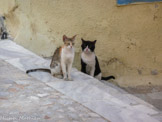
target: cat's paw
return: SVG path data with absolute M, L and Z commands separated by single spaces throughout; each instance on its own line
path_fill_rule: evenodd
M 72 78 L 68 78 L 68 81 L 73 81 L 73 79 Z
M 66 81 L 72 81 L 74 80 L 70 77 L 64 77 L 63 79 Z
M 62 78 L 66 81 L 69 81 L 69 79 L 67 78 Z

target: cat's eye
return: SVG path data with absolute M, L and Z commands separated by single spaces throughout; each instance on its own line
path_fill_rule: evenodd
M 72 43 L 73 46 L 75 43 Z

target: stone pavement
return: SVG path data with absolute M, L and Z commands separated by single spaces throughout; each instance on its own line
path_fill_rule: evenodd
M 84 74 L 80 72 L 73 68 L 72 75 L 73 81 L 66 81 L 53 77 L 49 74 L 44 72 L 36 72 L 26 75 L 25 72 L 28 69 L 40 67 L 48 68 L 50 61 L 44 59 L 36 55 L 20 46 L 9 40 L 5 40 L 0 42 L 0 83 L 1 81 L 0 90 L 0 122 L 8 118 L 15 121 L 41 121 L 49 121 L 53 122 L 58 121 L 62 122 L 63 121 L 68 122 L 66 121 L 100 122 L 104 121 L 121 122 L 158 122 L 162 121 L 162 116 L 161 112 L 152 105 L 107 82 L 99 81 L 90 76 Z
M 23 122 L 21 121 L 28 122 L 45 121 L 58 122 L 56 121 L 63 122 L 69 122 L 84 121 L 89 122 L 93 121 L 100 122 L 98 121 L 104 122 L 108 121 L 99 115 L 80 104 L 69 98 L 61 93 L 41 82 L 27 75 L 23 72 L 9 64 L 3 60 L 0 60 L 0 114 L 0 122 L 5 121 L 18 121 Z
M 129 88 L 131 87 L 125 88 L 126 91 L 144 100 L 145 101 L 146 101 L 154 106 L 161 111 L 162 111 L 162 86 L 144 86 L 146 87 L 142 86 L 139 86 L 135 88 Z

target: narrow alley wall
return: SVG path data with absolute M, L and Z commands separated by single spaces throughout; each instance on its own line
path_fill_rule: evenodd
M 126 87 L 129 86 L 135 87 L 136 86 L 151 86 L 162 85 L 162 13 L 162 3 L 156 3 L 135 5 L 123 6 L 121 7 L 117 6 L 115 0 L 66 0 L 0 0 L 0 14 L 6 16 L 7 27 L 15 42 L 19 44 L 41 56 L 47 57 L 52 55 L 56 47 L 63 44 L 62 37 L 65 33 L 68 37 L 78 34 L 76 40 L 76 54 L 74 66 L 80 69 L 80 67 L 81 37 L 87 40 L 97 40 L 96 47 L 96 54 L 98 57 L 101 67 L 104 76 L 111 75 L 115 75 L 117 79 L 115 81 L 118 85 Z

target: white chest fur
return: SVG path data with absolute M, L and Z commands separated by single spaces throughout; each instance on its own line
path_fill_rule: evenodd
M 87 54 L 83 52 L 82 51 L 81 57 L 83 61 L 84 62 L 91 67 L 94 67 L 96 63 L 95 58 L 95 53 L 91 53 Z
M 61 60 L 67 62 L 73 62 L 74 56 L 74 48 L 69 49 L 65 48 L 63 48 L 61 54 Z

